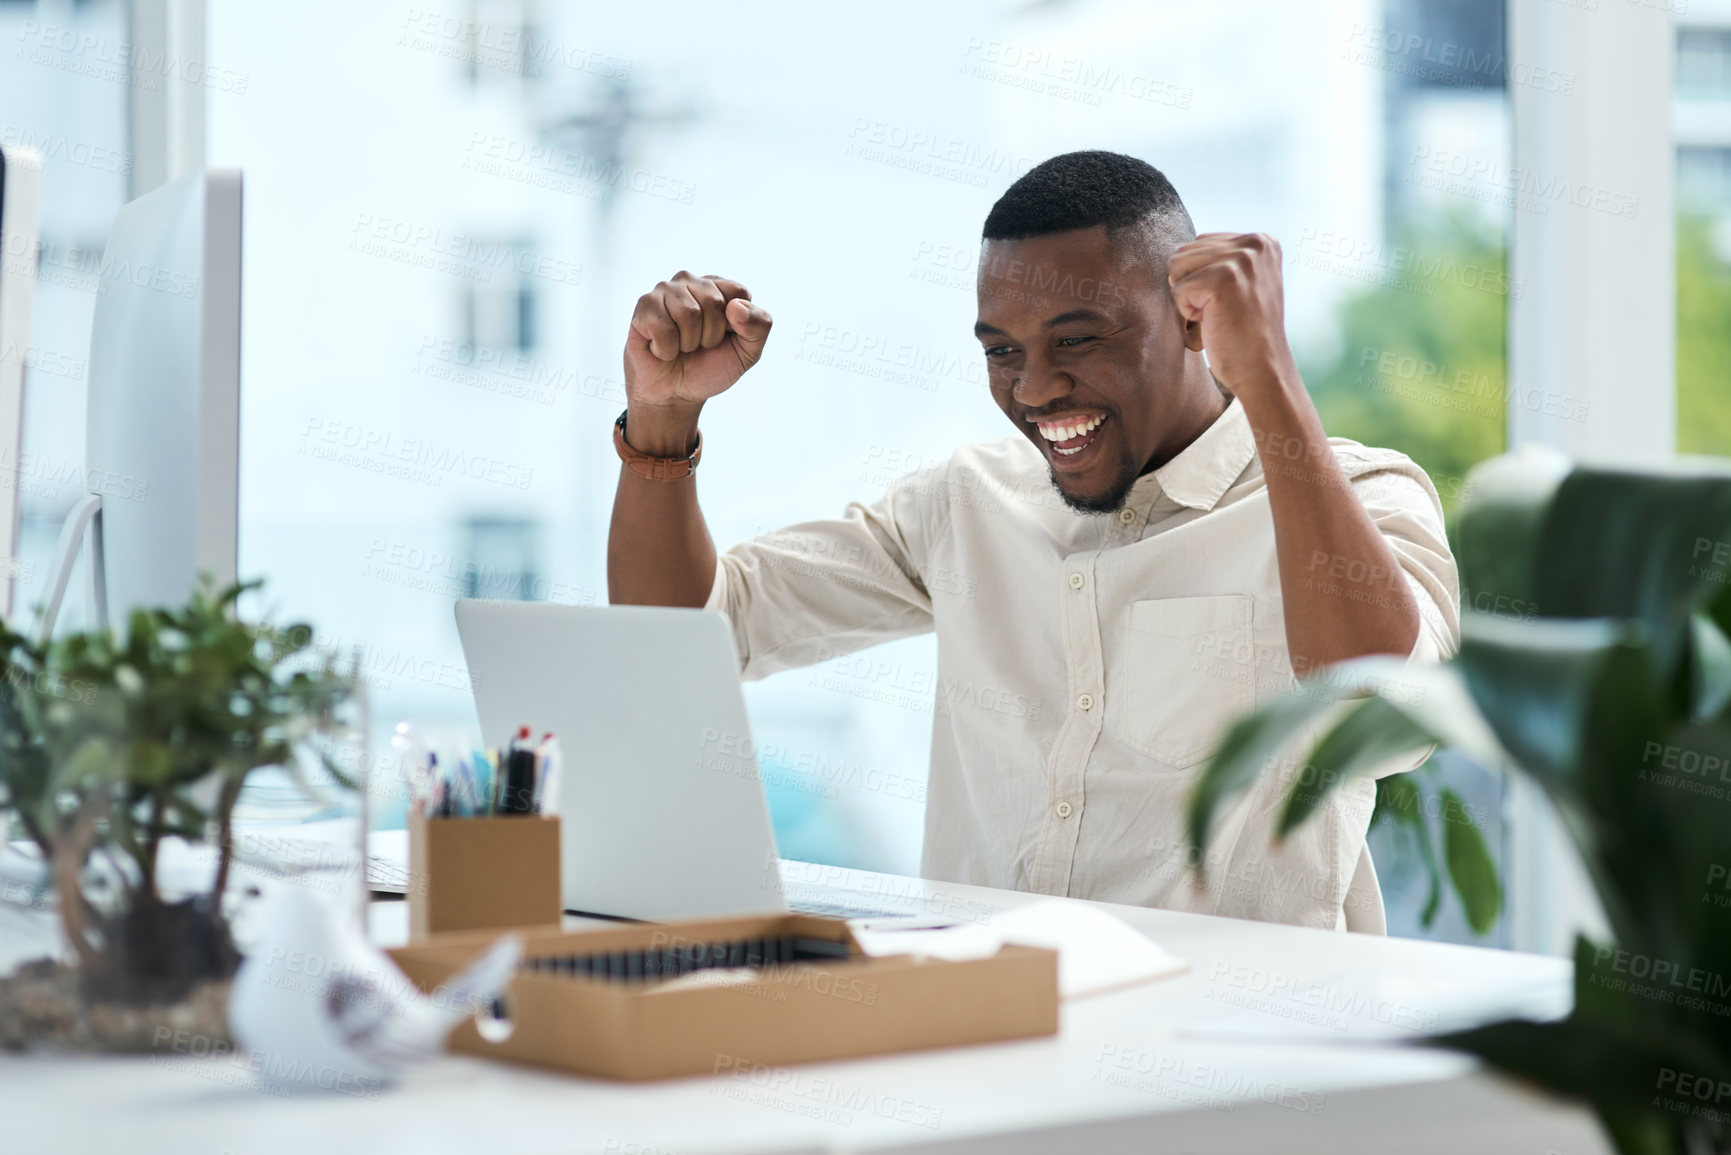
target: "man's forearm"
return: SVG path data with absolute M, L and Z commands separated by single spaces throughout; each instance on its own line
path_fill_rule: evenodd
M 1324 427 L 1293 366 L 1282 367 L 1280 387 L 1240 393 L 1262 460 L 1274 525 L 1287 640 L 1293 667 L 1301 676 L 1337 661 L 1378 653 L 1410 654 L 1420 631 L 1420 615 L 1394 551 L 1375 526 L 1329 447 Z
M 714 579 L 716 552 L 697 498 L 695 475 L 678 481 L 665 482 L 646 479 L 622 467 L 615 498 L 608 542 L 608 590 L 611 603 L 701 607 L 707 599 Z M 653 411 L 632 411 L 627 418 L 627 441 L 634 449 L 660 457 L 679 457 L 690 452 L 696 440 L 697 411 L 661 414 Z

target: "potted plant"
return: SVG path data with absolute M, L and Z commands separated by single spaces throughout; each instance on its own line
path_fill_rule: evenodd
M 23 1046 L 36 1041 L 111 1049 L 144 1048 L 159 1009 L 195 1005 L 200 1029 L 221 1038 L 227 984 L 240 962 L 223 901 L 233 856 L 233 812 L 249 775 L 263 766 L 293 766 L 318 735 L 330 733 L 335 714 L 353 690 L 353 676 L 311 651 L 312 629 L 240 620 L 236 604 L 257 582 L 216 589 L 206 581 L 184 607 L 134 611 L 123 637 L 108 631 L 75 634 L 42 644 L 0 625 L 0 833 L 8 813 L 48 866 L 61 928 L 73 954 L 73 966 L 42 959 L 0 983 L 0 1045 Z M 186 897 L 166 898 L 158 887 L 158 853 L 171 837 L 215 844 L 216 869 L 209 890 Z M 339 782 L 348 782 L 321 746 L 316 752 Z
M 1590 1104 L 1620 1150 L 1631 1155 L 1731 1151 L 1731 954 L 1731 588 L 1731 474 L 1715 463 L 1688 464 L 1660 474 L 1576 468 L 1543 451 L 1525 451 L 1489 461 L 1475 471 L 1458 523 L 1456 553 L 1471 605 L 1523 607 L 1511 614 L 1465 612 L 1460 652 L 1445 667 L 1407 668 L 1397 659 L 1372 658 L 1336 667 L 1318 690 L 1240 719 L 1198 779 L 1187 822 L 1193 845 L 1204 845 L 1213 813 L 1301 735 L 1322 728 L 1276 827 L 1282 836 L 1305 820 L 1331 790 L 1384 764 L 1390 755 L 1440 743 L 1532 776 L 1555 804 L 1585 865 L 1609 923 L 1610 941 L 1575 943 L 1574 1010 L 1560 1022 L 1507 1021 L 1440 1037 L 1435 1043 L 1480 1055 L 1496 1067 Z

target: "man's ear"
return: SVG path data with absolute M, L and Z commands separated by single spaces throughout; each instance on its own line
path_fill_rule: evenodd
M 1182 327 L 1185 347 L 1192 352 L 1203 352 L 1204 348 L 1201 329 L 1199 320 L 1186 320 L 1180 315 L 1180 323 Z

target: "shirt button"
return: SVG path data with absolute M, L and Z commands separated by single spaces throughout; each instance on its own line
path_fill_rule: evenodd
M 1073 812 L 1073 807 L 1068 801 L 1063 801 L 1056 804 L 1055 811 L 1059 818 L 1068 818 Z
M 1076 705 L 1083 711 L 1087 711 L 1091 710 L 1094 704 L 1094 699 L 1092 695 L 1088 693 L 1083 693 L 1078 697 Z
M 1120 521 L 1127 525 L 1135 521 L 1137 515 L 1133 509 L 1127 507 L 1120 510 L 1118 516 Z
M 1072 572 L 1068 579 L 1070 587 L 1075 590 L 1079 590 L 1083 588 L 1086 580 L 1084 576 L 1081 572 Z

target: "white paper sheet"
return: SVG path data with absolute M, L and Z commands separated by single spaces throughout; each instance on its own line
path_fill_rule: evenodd
M 1185 972 L 1188 966 L 1129 925 L 1100 908 L 1064 899 L 1042 899 L 995 915 L 990 923 L 971 923 L 938 930 L 854 930 L 855 936 L 866 953 L 874 956 L 908 954 L 953 960 L 991 957 L 1006 943 L 1055 949 L 1059 955 L 1059 989 L 1061 998 L 1083 997 Z

